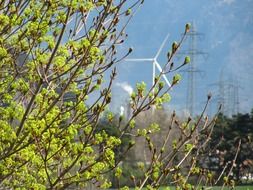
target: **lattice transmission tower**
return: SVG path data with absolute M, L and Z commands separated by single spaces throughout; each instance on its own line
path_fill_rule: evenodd
M 186 109 L 189 111 L 190 115 L 194 115 L 195 104 L 196 86 L 196 74 L 199 73 L 203 73 L 203 71 L 198 69 L 196 65 L 197 60 L 197 56 L 203 55 L 206 59 L 207 53 L 203 51 L 202 51 L 197 48 L 197 40 L 201 38 L 205 34 L 197 32 L 197 31 L 193 22 L 191 28 L 191 29 L 186 35 L 187 35 L 186 41 L 188 41 L 188 45 L 189 45 L 187 50 L 179 52 L 179 54 L 184 55 L 189 55 L 191 58 L 191 62 L 186 70 L 181 71 L 184 72 L 186 72 L 188 75 L 187 85 L 186 104 Z
M 239 107 L 240 101 L 239 96 L 239 92 L 242 88 L 239 84 L 238 80 L 234 79 L 230 79 L 230 83 L 227 84 L 227 91 L 228 99 L 226 107 L 227 108 L 225 114 L 231 116 L 236 115 L 240 112 Z
M 239 83 L 238 79 L 232 78 L 233 77 L 227 78 L 225 78 L 224 69 L 223 67 L 220 72 L 219 81 L 210 85 L 212 86 L 213 85 L 218 87 L 218 93 L 216 97 L 214 98 L 217 100 L 218 106 L 218 108 L 221 104 L 221 113 L 227 116 L 230 116 L 238 114 L 240 111 L 239 107 L 240 101 L 239 93 L 242 88 Z

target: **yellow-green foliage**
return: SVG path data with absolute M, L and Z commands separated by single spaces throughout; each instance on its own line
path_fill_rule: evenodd
M 110 102 L 111 92 L 109 83 L 102 89 L 100 85 L 104 82 L 103 73 L 112 66 L 112 60 L 114 60 L 116 48 L 112 46 L 122 37 L 122 33 L 117 32 L 120 13 L 125 11 L 129 14 L 121 14 L 125 17 L 130 15 L 129 9 L 118 1 L 64 0 L 33 0 L 25 1 L 21 0 L 13 1 L 0 1 L 0 187 L 6 189 L 59 189 L 71 186 L 86 186 L 88 181 L 95 180 L 100 188 L 107 188 L 112 185 L 103 175 L 115 168 L 115 148 L 121 145 L 119 137 L 109 135 L 104 131 L 97 132 L 96 128 L 101 114 Z M 88 107 L 86 103 L 90 96 L 94 96 L 95 92 L 104 91 L 100 98 Z M 110 79 L 114 80 L 115 72 Z

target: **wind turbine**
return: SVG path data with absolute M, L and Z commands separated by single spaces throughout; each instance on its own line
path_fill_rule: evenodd
M 125 59 L 125 61 L 134 62 L 146 62 L 144 61 L 152 62 L 153 67 L 152 76 L 152 85 L 154 85 L 155 79 L 155 72 L 156 68 L 162 73 L 163 71 L 162 67 L 160 65 L 157 60 L 168 39 L 170 35 L 169 33 L 168 33 L 161 45 L 156 54 L 153 58 L 145 58 Z M 163 75 L 162 76 L 168 86 L 171 87 L 171 85 L 165 74 L 161 74 Z

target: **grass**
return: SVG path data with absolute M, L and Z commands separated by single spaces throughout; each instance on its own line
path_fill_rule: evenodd
M 238 186 L 233 190 L 253 190 L 253 186 Z M 222 187 L 220 186 L 215 186 L 209 189 L 210 190 L 221 190 Z M 159 188 L 159 190 L 165 190 L 166 188 L 167 187 L 163 187 Z M 231 190 L 231 188 L 226 187 L 222 190 Z M 170 187 L 170 190 L 175 190 L 175 187 Z M 135 189 L 131 189 L 129 190 L 133 190 Z
M 234 190 L 253 190 L 253 186 L 238 186 L 234 188 L 236 189 Z M 221 187 L 219 186 L 217 186 L 210 189 L 211 190 L 221 190 Z M 229 190 L 232 188 L 225 187 L 224 190 Z
M 233 190 L 253 190 L 253 186 L 238 186 Z M 221 190 L 222 187 L 220 186 L 215 186 L 209 189 L 210 190 Z M 226 187 L 222 190 L 231 190 L 231 188 Z M 165 187 L 161 187 L 160 190 L 165 190 L 166 188 Z M 170 187 L 170 190 L 175 190 L 175 187 Z

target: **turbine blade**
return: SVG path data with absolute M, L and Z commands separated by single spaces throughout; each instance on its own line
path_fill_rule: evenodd
M 86 22 L 88 19 L 90 14 L 89 13 L 91 12 L 88 12 L 84 20 L 85 21 L 79 22 L 76 33 L 77 36 L 79 32 L 83 29 L 85 24 L 83 23 Z
M 167 78 L 165 74 L 162 74 L 162 76 L 165 81 L 170 88 L 171 86 L 171 85 Z M 161 67 L 157 61 L 154 62 L 159 71 L 159 72 L 163 72 L 162 68 Z
M 153 59 L 151 58 L 139 58 L 137 59 L 124 59 L 125 61 L 134 62 L 140 62 L 149 61 L 153 61 Z
M 155 59 L 157 59 L 160 54 L 162 50 L 165 45 L 165 44 L 167 41 L 170 35 L 169 33 L 168 33 L 161 45 L 156 55 L 155 54 Z
M 165 74 L 162 74 L 162 76 L 167 84 L 169 86 L 167 87 L 171 87 L 171 85 L 167 78 Z
M 152 66 L 152 85 L 154 85 L 155 81 L 155 70 L 156 64 L 155 66 L 155 61 L 153 61 Z M 154 90 L 153 88 L 153 92 L 154 94 Z
M 113 19 L 109 19 L 107 20 L 102 24 L 105 25 Z
M 73 20 L 73 17 L 72 17 L 68 20 L 67 25 Z

